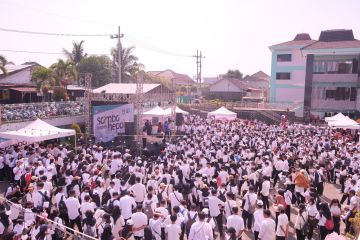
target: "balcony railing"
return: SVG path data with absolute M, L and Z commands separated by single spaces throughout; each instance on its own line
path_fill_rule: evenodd
M 1 119 L 2 122 L 19 122 L 33 120 L 37 118 L 45 119 L 54 118 L 64 117 L 68 116 L 83 115 L 85 112 L 85 108 L 83 102 L 77 101 L 70 101 L 66 102 L 48 102 L 34 103 L 12 104 L 6 104 L 0 105 Z

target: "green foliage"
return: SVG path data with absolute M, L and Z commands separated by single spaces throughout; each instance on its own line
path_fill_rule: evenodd
M 51 69 L 40 66 L 38 67 L 36 67 L 32 73 L 31 80 L 31 81 L 35 82 L 38 91 L 40 91 L 42 89 L 49 88 L 55 85 L 55 81 L 53 77 L 53 72 Z
M 238 69 L 234 70 L 230 70 L 232 69 L 228 70 L 226 74 L 225 73 L 224 77 L 233 79 L 237 79 L 241 80 L 243 76 L 243 75 Z
M 63 87 L 56 86 L 58 87 L 53 87 L 53 91 L 52 98 L 53 101 L 67 101 L 69 99 L 67 93 L 66 89 Z
M 65 60 L 59 59 L 57 63 L 55 63 L 49 68 L 53 70 L 53 75 L 56 81 L 56 86 L 65 86 L 76 82 L 78 78 L 78 74 L 75 63 L 69 60 Z
M 78 69 L 80 73 L 92 73 L 92 86 L 95 88 L 103 86 L 111 82 L 111 66 L 112 64 L 111 60 L 108 56 L 104 55 L 93 55 L 82 59 L 78 66 Z
M 80 63 L 82 59 L 86 57 L 86 53 L 85 55 L 84 50 L 82 43 L 83 45 L 84 41 L 83 39 L 82 41 L 78 42 L 73 41 L 73 50 L 70 52 L 65 49 L 63 49 L 63 51 L 68 60 L 74 63 L 77 65 Z
M 121 60 L 122 83 L 136 82 L 136 76 L 144 67 L 144 65 L 138 62 L 139 58 L 132 53 L 136 49 L 134 48 L 136 47 L 132 46 L 128 48 L 122 48 L 121 53 L 122 62 Z M 118 56 L 118 49 L 116 48 L 112 48 L 111 50 L 111 54 L 113 57 L 113 61 L 117 66 L 119 57 Z M 115 67 L 116 71 L 116 78 L 118 78 L 118 72 L 117 74 L 118 69 L 119 68 Z
M 79 124 L 75 123 L 74 122 L 71 126 L 71 129 L 74 129 L 77 135 L 78 134 L 82 134 L 81 128 L 80 128 Z
M 6 76 L 8 75 L 7 69 L 5 67 L 6 63 L 7 65 L 7 60 L 4 56 L 0 55 L 0 69 L 5 77 Z

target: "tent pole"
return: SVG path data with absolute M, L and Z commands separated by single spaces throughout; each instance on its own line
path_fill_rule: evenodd
M 75 138 L 75 148 L 74 146 L 75 150 L 75 154 L 76 153 L 77 145 L 77 140 L 76 131 L 74 136 Z

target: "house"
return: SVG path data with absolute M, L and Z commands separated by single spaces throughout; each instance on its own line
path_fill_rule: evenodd
M 360 106 L 360 94 L 359 90 L 360 76 L 360 69 L 359 65 L 360 57 L 360 41 L 355 38 L 352 30 L 340 29 L 335 30 L 326 30 L 321 32 L 318 40 L 314 40 L 307 34 L 297 34 L 294 40 L 274 45 L 269 47 L 272 52 L 272 67 L 270 85 L 270 101 L 275 102 L 294 102 L 299 101 L 303 102 L 302 114 L 305 120 L 309 120 L 314 115 L 321 117 L 337 112 L 342 112 L 353 116 L 354 117 L 359 116 Z
M 263 72 L 264 71 L 259 71 L 251 75 L 247 75 L 243 78 L 243 82 L 247 84 L 248 87 L 252 89 L 253 90 L 249 92 L 256 92 L 256 95 L 262 96 L 263 100 L 267 101 L 269 93 L 269 90 L 270 76 Z
M 203 94 L 206 98 L 211 99 L 220 99 L 226 101 L 240 101 L 245 96 L 247 88 L 248 88 L 247 84 L 242 81 L 242 80 L 226 78 L 222 78 L 216 82 L 207 87 L 208 88 L 203 89 Z
M 167 70 L 161 71 L 148 71 L 147 74 L 153 77 L 161 79 L 167 79 L 170 81 L 174 80 L 174 84 L 178 87 L 179 86 L 188 86 L 196 84 L 188 75 L 184 74 L 177 73 L 172 70 L 168 69 Z

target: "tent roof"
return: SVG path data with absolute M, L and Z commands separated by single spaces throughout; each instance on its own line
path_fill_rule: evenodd
M 190 113 L 181 109 L 177 106 L 176 107 L 175 112 L 177 113 L 181 113 L 186 115 Z M 170 107 L 164 110 L 165 111 L 167 115 L 171 115 L 172 111 L 172 108 Z
M 236 113 L 229 110 L 225 107 L 223 107 L 225 106 L 221 107 L 218 109 L 208 113 L 210 115 L 236 115 Z
M 154 116 L 164 116 L 166 115 L 166 111 L 160 107 L 158 106 L 156 106 L 156 107 L 150 110 L 143 113 L 143 115 Z
M 118 94 L 136 94 L 137 86 L 137 84 L 135 83 L 110 83 L 106 85 L 93 90 L 93 93 L 99 93 Z M 159 84 L 143 84 L 143 93 L 146 93 L 154 89 L 159 86 L 161 85 Z
M 64 137 L 71 136 L 75 135 L 75 130 L 71 129 L 66 129 L 58 128 L 47 123 L 39 119 L 37 119 L 29 124 L 23 128 L 13 131 L 4 132 L 0 132 L 0 137 L 8 139 L 14 139 L 20 142 L 23 141 L 30 143 L 37 142 Z
M 352 129 L 360 129 L 360 125 L 355 121 L 345 116 L 343 118 L 333 121 L 328 122 L 328 125 L 333 128 L 337 128 Z
M 325 121 L 328 122 L 334 121 L 346 118 L 345 114 L 344 116 L 341 112 L 331 117 L 327 117 L 326 116 Z

